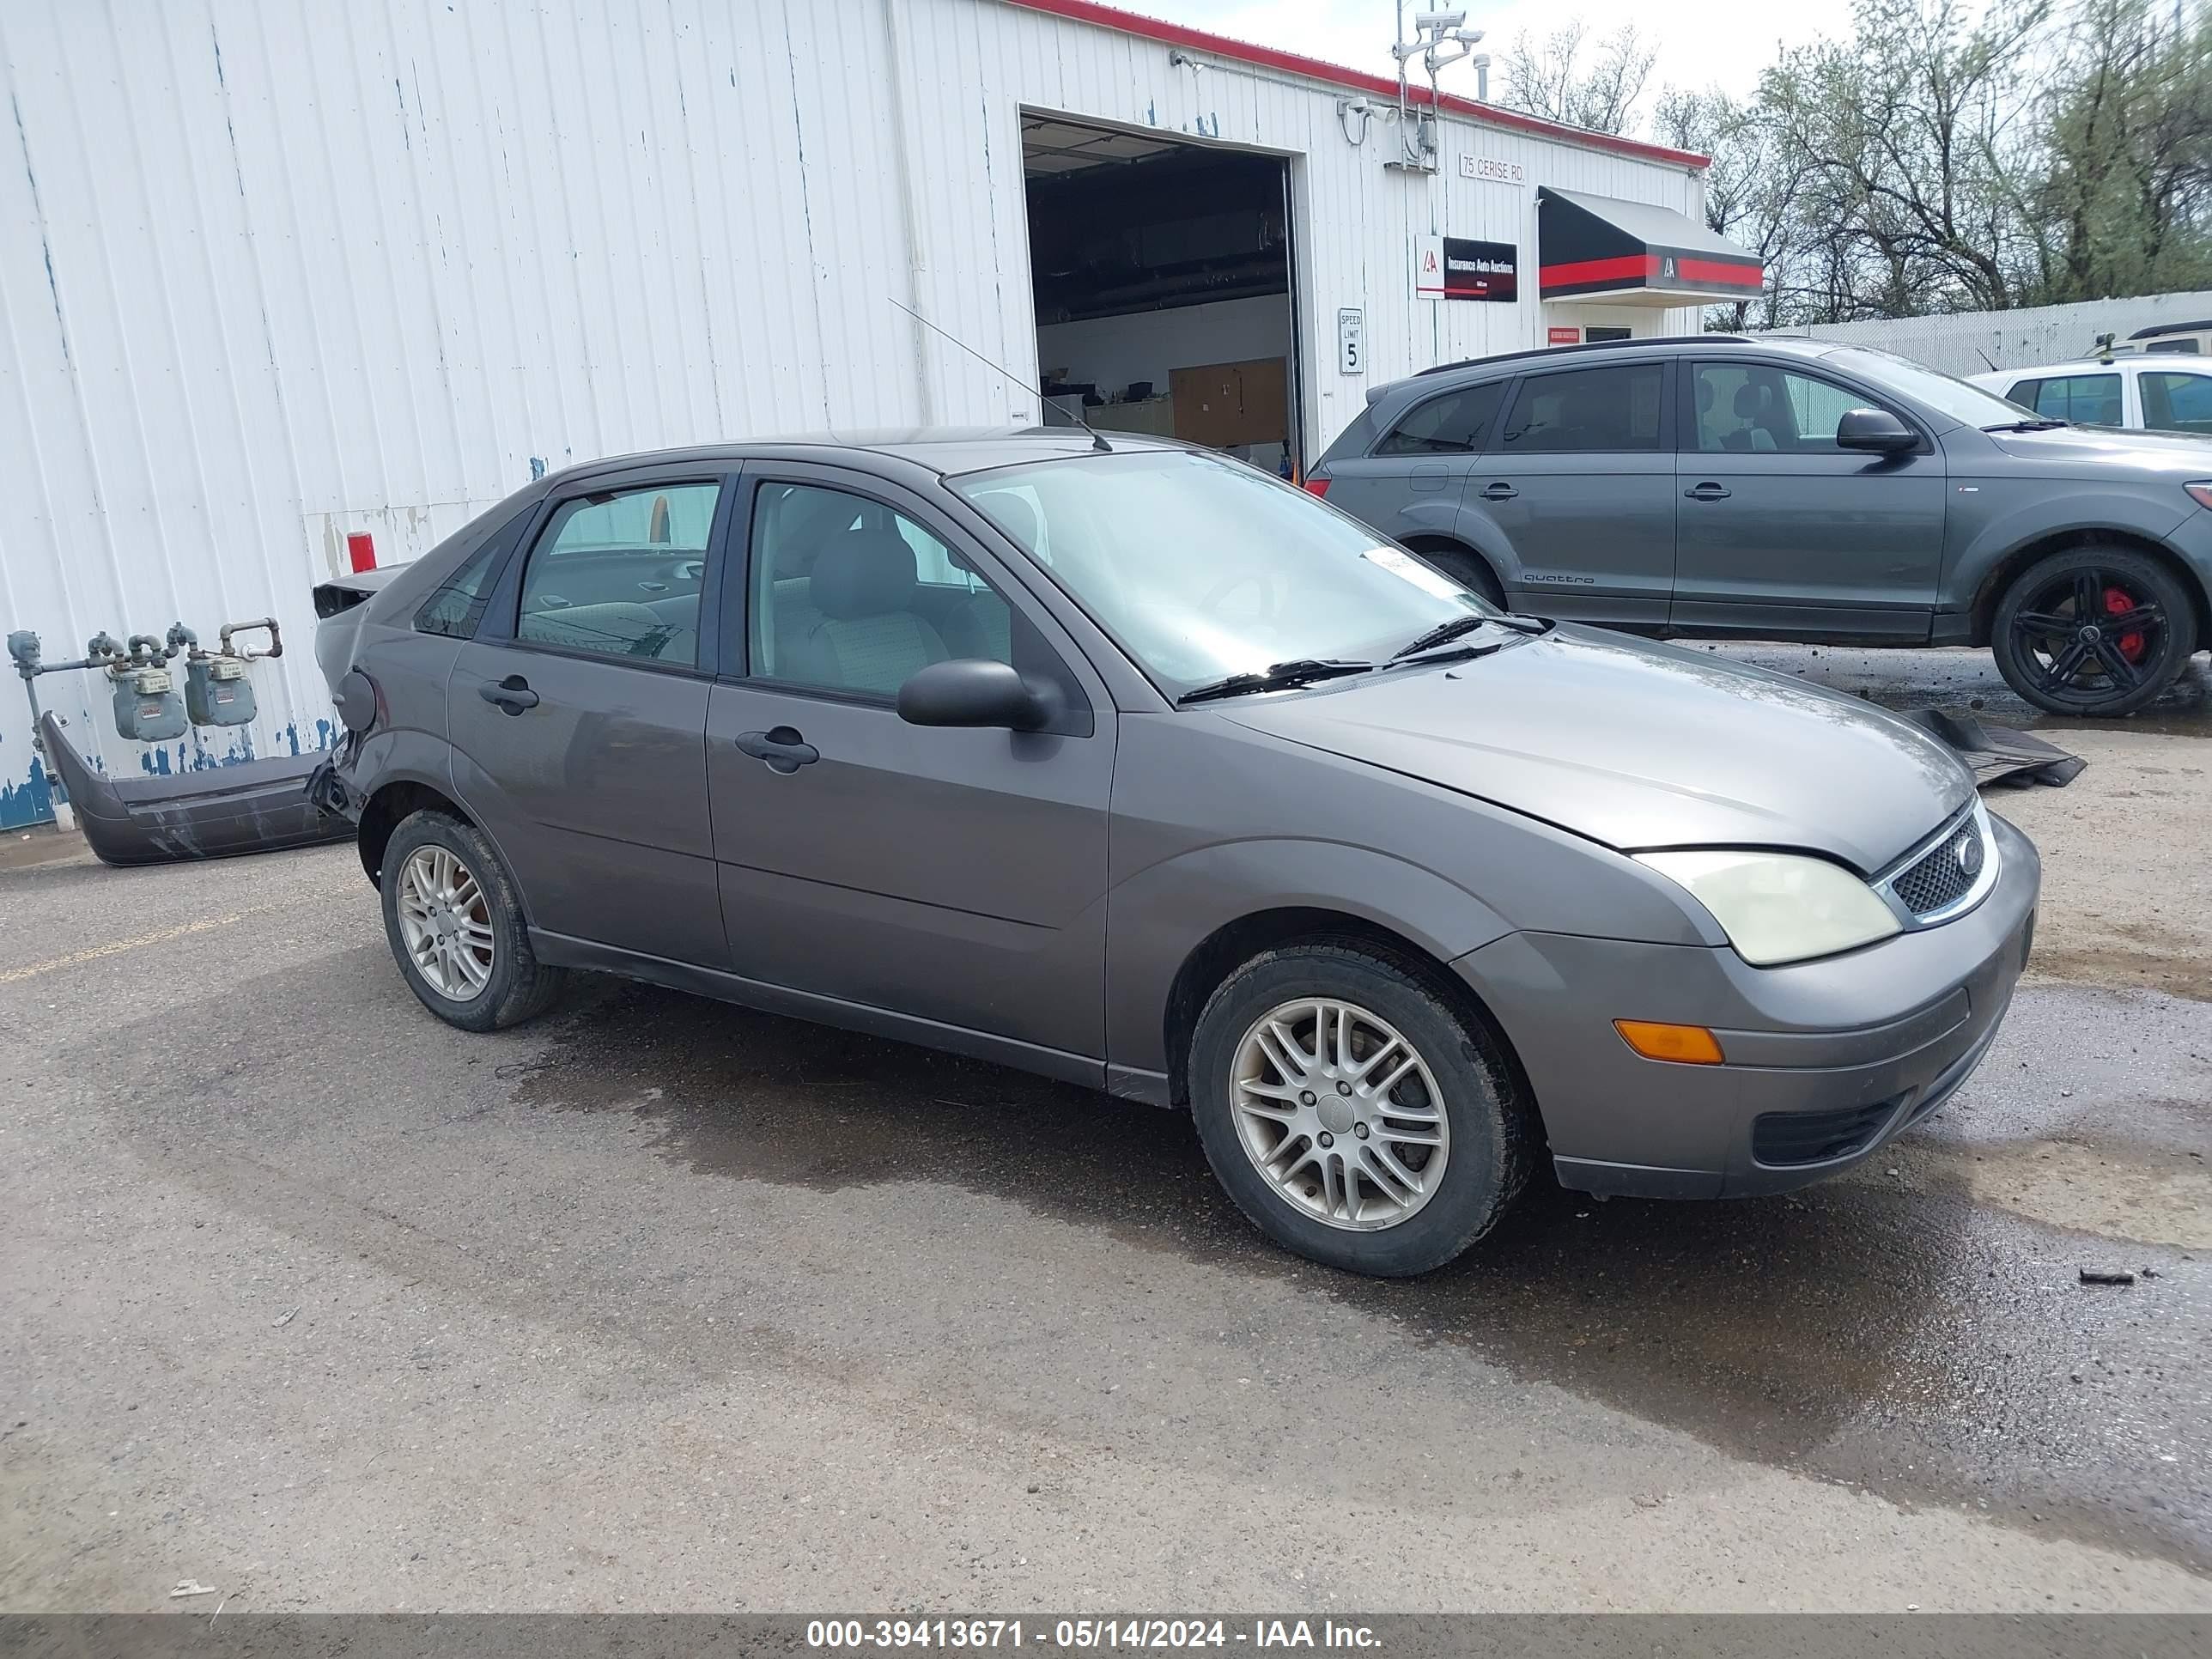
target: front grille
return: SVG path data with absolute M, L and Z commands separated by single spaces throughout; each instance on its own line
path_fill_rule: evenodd
M 1767 1113 L 1754 1118 L 1752 1132 L 1753 1156 L 1758 1163 L 1771 1166 L 1811 1164 L 1845 1156 L 1862 1150 L 1881 1132 L 1896 1109 L 1898 1100 L 1893 1098 L 1860 1107 L 1826 1111 Z
M 1971 890 L 1989 853 L 1978 821 L 1970 817 L 1955 831 L 1893 878 L 1889 885 L 1899 899 L 1917 919 L 1942 910 L 1964 898 Z

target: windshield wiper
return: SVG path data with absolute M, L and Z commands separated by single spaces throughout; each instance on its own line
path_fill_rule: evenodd
M 2070 422 L 2055 418 L 2029 418 L 1981 428 L 1986 433 L 2018 432 L 2031 432 L 2051 429 L 2067 426 Z
M 1419 635 L 1395 653 L 1389 662 L 1399 663 L 1449 642 L 1480 627 L 1493 626 L 1530 635 L 1544 634 L 1553 626 L 1548 620 L 1529 617 L 1469 614 L 1448 620 Z
M 1449 642 L 1489 623 L 1492 618 L 1480 614 L 1469 613 L 1449 619 L 1421 633 L 1393 654 L 1389 660 L 1394 663 Z
M 1177 697 L 1178 705 L 1266 691 L 1296 688 L 1323 679 L 1373 672 L 1376 665 L 1368 661 L 1304 659 L 1278 662 L 1261 672 L 1239 673 L 1197 688 Z

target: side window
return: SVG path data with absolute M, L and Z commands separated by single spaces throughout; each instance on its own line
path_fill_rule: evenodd
M 750 542 L 750 659 L 754 675 L 822 690 L 889 697 L 919 669 L 949 659 L 984 658 L 1017 665 L 1015 614 L 1006 600 L 955 550 L 913 519 L 868 497 L 811 485 L 767 483 L 756 494 Z
M 2051 377 L 2037 383 L 2033 409 L 2042 416 L 2082 424 L 2118 427 L 2123 420 L 2121 383 L 2118 373 Z
M 614 658 L 696 665 L 701 588 L 720 486 L 713 483 L 657 484 L 576 498 L 558 507 L 529 554 L 522 578 L 517 640 Z
M 1480 453 L 1487 439 L 1502 398 L 1504 383 L 1496 381 L 1471 386 L 1432 398 L 1412 409 L 1373 450 L 1376 455 L 1408 455 Z
M 1659 449 L 1664 365 L 1649 362 L 1533 375 L 1522 380 L 1502 431 L 1502 447 L 1506 453 L 1647 452 Z
M 2043 382 L 2038 379 L 2029 378 L 2014 382 L 2004 396 L 2009 401 L 2032 410 L 2035 408 L 2037 391 Z
M 1869 405 L 1866 397 L 1819 378 L 1757 363 L 1698 364 L 1694 372 L 1698 447 L 1701 453 L 1826 453 L 1837 452 L 1836 432 L 1845 412 Z
M 2153 429 L 2212 434 L 2212 375 L 2167 371 L 2143 373 L 2138 383 L 2143 404 L 2145 425 Z
M 416 631 L 459 638 L 472 638 L 491 590 L 491 575 L 514 536 L 509 532 L 494 535 L 440 586 L 416 613 L 413 624 Z

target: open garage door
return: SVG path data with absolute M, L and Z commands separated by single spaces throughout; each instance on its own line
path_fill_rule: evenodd
M 1286 478 L 1297 472 L 1299 399 L 1286 161 L 1279 157 L 1188 143 L 1155 131 L 1120 131 L 1027 112 L 1022 131 L 1039 362 L 1051 420 L 1079 418 L 1096 428 L 1171 435 L 1231 453 Z

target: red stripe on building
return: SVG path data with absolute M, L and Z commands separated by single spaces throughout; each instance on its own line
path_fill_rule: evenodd
M 1327 62 L 1132 13 L 1091 0 L 1003 0 L 1003 3 L 1304 77 L 1396 100 L 1397 82 Z M 1412 88 L 1413 101 L 1468 117 L 1492 127 L 1533 133 L 1553 140 L 1698 169 L 1710 166 L 1710 158 L 1701 154 L 1580 130 L 1448 94 L 1432 100 L 1427 88 Z
M 1636 254 L 1542 265 L 1539 281 L 1543 289 L 1607 281 L 1623 283 L 1639 282 L 1656 276 L 1659 267 L 1656 255 Z
M 1676 263 L 1677 280 L 1687 283 L 1757 289 L 1763 284 L 1763 268 L 1759 264 L 1679 258 Z
M 1661 282 L 1662 255 L 1646 253 L 1542 265 L 1540 269 L 1540 287 L 1542 291 L 1600 283 L 1657 285 Z M 1755 290 L 1763 284 L 1763 267 L 1759 264 L 1676 256 L 1674 283 L 1689 287 L 1723 286 Z

